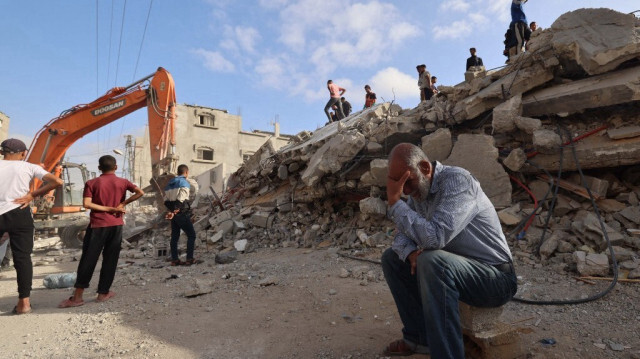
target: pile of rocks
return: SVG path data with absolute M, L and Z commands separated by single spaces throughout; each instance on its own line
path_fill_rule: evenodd
M 631 271 L 630 276 L 637 276 L 640 217 L 639 197 L 640 129 L 637 125 L 640 121 L 640 22 L 636 17 L 605 9 L 581 9 L 563 15 L 548 29 L 534 32 L 527 52 L 512 58 L 509 65 L 496 71 L 486 71 L 468 77 L 469 81 L 451 87 L 441 86 L 438 95 L 412 109 L 404 109 L 388 102 L 353 114 L 344 120 L 332 123 L 312 133 L 305 131 L 296 136 L 294 142 L 276 151 L 269 141 L 228 180 L 228 190 L 222 198 L 228 209 L 220 213 L 203 215 L 199 221 L 203 238 L 219 250 L 242 252 L 257 246 L 341 247 L 353 249 L 390 245 L 393 225 L 386 218 L 385 188 L 387 173 L 387 154 L 400 141 L 419 144 L 431 160 L 468 169 L 480 182 L 485 192 L 498 210 L 506 232 L 521 233 L 528 215 L 535 210 L 539 214 L 519 239 L 512 240 L 516 257 L 531 264 L 550 263 L 569 264 L 585 275 L 607 275 L 610 269 L 603 232 L 577 170 L 590 170 L 585 184 L 594 192 L 604 220 L 603 225 L 622 267 Z M 519 185 L 512 185 L 512 179 L 522 182 L 540 202 L 537 209 Z M 561 188 L 554 197 L 556 182 Z

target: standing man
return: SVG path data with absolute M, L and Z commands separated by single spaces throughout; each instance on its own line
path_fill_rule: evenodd
M 420 91 L 420 96 L 421 102 L 428 100 L 432 97 L 433 93 L 431 89 L 431 77 L 430 73 L 426 69 L 426 64 L 416 65 L 416 67 L 419 77 L 418 84 Z
M 31 258 L 34 241 L 34 225 L 32 213 L 29 203 L 36 197 L 43 195 L 62 185 L 63 181 L 37 165 L 25 162 L 27 151 L 26 145 L 21 140 L 11 138 L 4 141 L 0 144 L 0 151 L 4 158 L 0 163 L 0 216 L 0 237 L 8 233 L 17 279 L 19 298 L 17 305 L 13 308 L 13 314 L 26 314 L 31 312 L 30 293 L 32 286 L 33 269 Z M 46 183 L 37 190 L 30 192 L 29 187 L 30 183 L 35 177 Z
M 188 165 L 182 164 L 177 167 L 178 176 L 171 179 L 165 188 L 165 201 L 164 203 L 168 210 L 165 218 L 171 220 L 171 239 L 170 243 L 171 255 L 171 266 L 184 265 L 189 266 L 195 264 L 202 263 L 202 261 L 194 259 L 194 251 L 196 235 L 194 227 L 191 218 L 190 197 L 194 197 L 198 190 L 197 182 L 188 180 L 189 170 Z M 181 229 L 187 236 L 187 255 L 186 262 L 182 262 L 178 256 L 178 243 Z
M 84 290 L 88 288 L 101 253 L 103 259 L 99 277 L 97 302 L 104 302 L 115 296 L 114 292 L 110 290 L 116 272 L 121 246 L 124 221 L 125 206 L 135 201 L 144 195 L 143 191 L 128 180 L 115 175 L 117 168 L 116 159 L 112 156 L 106 155 L 99 158 L 99 164 L 98 168 L 102 173 L 99 177 L 86 182 L 83 195 L 83 206 L 90 210 L 90 223 L 87 229 L 83 242 L 82 254 L 78 266 L 76 283 L 73 295 L 59 304 L 59 308 L 77 307 L 84 304 L 83 295 Z M 127 191 L 135 194 L 126 199 Z
M 516 42 L 516 46 L 512 47 L 509 52 L 510 57 L 517 55 L 523 52 L 525 43 L 529 39 L 531 32 L 529 28 L 523 6 L 528 0 L 512 0 L 511 9 L 511 14 L 512 20 L 510 26 L 514 33 Z
M 431 162 L 419 147 L 406 143 L 402 143 L 393 148 L 389 156 L 389 171 L 387 183 L 388 214 L 396 226 L 397 232 L 392 247 L 382 255 L 382 268 L 403 324 L 403 338 L 390 343 L 384 351 L 385 356 L 431 352 L 431 358 L 464 358 L 464 347 L 458 307 L 459 300 L 473 306 L 482 307 L 498 307 L 509 301 L 517 291 L 517 280 L 513 268 L 511 254 L 494 207 L 482 190 L 478 181 L 466 169 L 443 165 L 436 161 Z M 407 203 L 400 199 L 403 193 L 409 196 Z
M 484 66 L 483 63 L 482 58 L 476 56 L 476 48 L 473 47 L 469 49 L 471 56 L 467 59 L 466 64 L 466 71 L 469 71 L 470 67 L 475 66 Z
M 330 115 L 329 110 L 333 105 L 336 105 L 339 112 L 337 114 L 338 118 L 345 118 L 344 113 L 342 108 L 342 104 L 340 100 L 341 96 L 347 91 L 345 89 L 338 86 L 339 85 L 334 84 L 332 80 L 328 80 L 327 87 L 330 93 L 330 99 L 325 106 L 324 111 L 328 118 L 329 122 L 334 122 Z
M 342 106 L 345 117 L 348 117 L 351 112 L 352 108 L 351 104 L 347 101 L 346 101 L 345 97 L 341 97 Z
M 375 103 L 377 98 L 375 93 L 372 91 L 370 86 L 366 84 L 364 88 L 366 92 L 365 97 L 365 103 L 363 109 L 364 109 L 372 107 Z

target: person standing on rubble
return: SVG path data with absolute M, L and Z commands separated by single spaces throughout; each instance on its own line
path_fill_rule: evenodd
M 510 24 L 510 28 L 515 36 L 516 45 L 510 48 L 509 53 L 509 57 L 517 55 L 523 52 L 526 41 L 530 38 L 531 31 L 529 28 L 526 16 L 524 12 L 524 4 L 528 0 L 512 0 L 511 9 L 511 14 L 512 20 Z
M 443 165 L 436 161 L 431 162 L 420 148 L 408 143 L 401 143 L 393 148 L 389 156 L 389 168 L 387 184 L 388 216 L 395 223 L 397 231 L 392 247 L 386 250 L 382 256 L 382 267 L 385 278 L 395 301 L 403 326 L 403 338 L 390 343 L 384 350 L 385 356 L 396 356 L 430 352 L 432 358 L 464 358 L 464 347 L 458 307 L 459 300 L 473 306 L 482 307 L 498 307 L 508 302 L 517 291 L 517 279 L 513 267 L 511 254 L 494 207 L 475 178 L 466 169 Z M 402 194 L 408 195 L 407 203 L 401 199 Z
M 102 173 L 99 177 L 86 182 L 83 194 L 83 206 L 90 210 L 90 222 L 84 237 L 81 257 L 78 265 L 77 274 L 73 295 L 59 304 L 59 308 L 77 307 L 84 304 L 83 296 L 84 290 L 88 288 L 101 253 L 103 258 L 99 277 L 97 302 L 105 302 L 116 295 L 110 288 L 114 280 L 121 248 L 124 220 L 125 206 L 141 198 L 145 194 L 142 190 L 128 180 L 116 176 L 117 164 L 116 159 L 108 154 L 99 158 L 99 164 L 98 168 Z M 135 193 L 127 199 L 126 195 L 127 191 Z
M 476 48 L 473 47 L 469 49 L 470 53 L 471 56 L 467 59 L 466 64 L 466 72 L 467 70 L 468 72 L 471 67 L 484 66 L 483 63 L 482 58 L 481 58 L 476 55 Z
M 430 73 L 426 69 L 426 64 L 416 65 L 416 67 L 419 77 L 418 84 L 420 91 L 420 98 L 421 102 L 427 100 L 428 100 L 432 97 L 433 93 L 431 89 L 431 77 Z
M 17 280 L 19 297 L 17 305 L 13 309 L 12 314 L 26 314 L 32 311 L 30 300 L 30 292 L 32 288 L 33 270 L 31 258 L 34 242 L 34 225 L 32 213 L 29 203 L 36 197 L 43 195 L 62 185 L 63 181 L 39 166 L 25 161 L 27 153 L 26 145 L 20 140 L 12 138 L 4 141 L 0 145 L 0 151 L 4 158 L 0 162 L 0 207 L 0 238 L 8 232 L 9 244 L 11 248 Z M 35 178 L 42 180 L 45 184 L 33 192 L 29 192 L 29 184 Z
M 345 117 L 340 99 L 347 89 L 342 88 L 335 84 L 334 84 L 332 80 L 328 80 L 327 84 L 327 88 L 330 93 L 330 98 L 325 106 L 324 111 L 330 123 L 334 121 L 331 116 L 329 112 L 333 105 L 337 106 L 336 116 L 340 119 Z
M 372 91 L 370 86 L 366 84 L 364 88 L 366 92 L 365 97 L 365 103 L 363 109 L 369 108 L 373 106 L 376 102 L 377 98 L 375 93 Z
M 439 91 L 436 86 L 437 78 L 436 76 L 431 76 L 431 87 L 430 87 L 434 95 L 438 93 Z
M 341 99 L 343 110 L 345 117 L 348 117 L 351 112 L 352 108 L 351 104 L 344 98 L 346 97 L 341 97 Z
M 196 235 L 194 227 L 191 221 L 191 215 L 190 198 L 195 196 L 198 191 L 198 185 L 196 181 L 188 179 L 189 173 L 188 165 L 182 164 L 177 167 L 178 175 L 170 180 L 165 189 L 165 201 L 164 203 L 168 210 L 165 218 L 171 220 L 171 238 L 170 245 L 172 266 L 183 265 L 189 266 L 195 264 L 203 262 L 194 258 L 194 251 Z M 185 263 L 178 258 L 178 243 L 181 230 L 187 235 L 187 254 Z

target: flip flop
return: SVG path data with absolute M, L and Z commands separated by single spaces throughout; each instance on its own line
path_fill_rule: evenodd
M 11 313 L 14 315 L 23 315 L 28 314 L 32 312 L 33 308 L 31 307 L 25 312 L 18 312 L 17 307 L 18 306 L 14 306 L 14 307 Z
M 105 302 L 109 300 L 115 296 L 116 294 L 115 292 L 111 291 L 109 291 L 104 297 L 100 299 L 96 299 L 96 302 Z
M 67 308 L 76 307 L 84 305 L 84 301 L 78 302 L 72 301 L 73 297 L 69 297 L 69 298 L 61 302 L 58 306 L 58 308 Z

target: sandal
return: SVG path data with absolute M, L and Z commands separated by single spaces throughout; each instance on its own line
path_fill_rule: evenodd
M 104 297 L 100 297 L 101 294 L 99 294 L 97 300 L 96 298 L 96 302 L 105 302 L 109 300 L 115 296 L 116 294 L 115 292 L 111 291 L 107 292 L 109 293 L 104 294 Z
M 27 311 L 23 312 L 18 312 L 17 307 L 18 306 L 14 306 L 14 307 L 11 313 L 14 315 L 23 315 L 31 313 L 33 309 L 33 307 L 30 307 Z
M 58 305 L 58 308 L 67 308 L 76 307 L 84 305 L 84 301 L 77 302 L 73 301 L 73 297 L 68 297 L 70 298 L 66 299 L 63 301 Z
M 173 266 L 180 266 L 185 265 L 185 262 L 182 261 L 178 259 L 176 260 L 171 260 L 170 265 Z
M 428 354 L 429 350 L 427 346 L 412 343 L 407 341 L 403 339 L 400 339 L 390 343 L 383 351 L 383 355 L 388 356 L 410 356 L 416 354 Z

